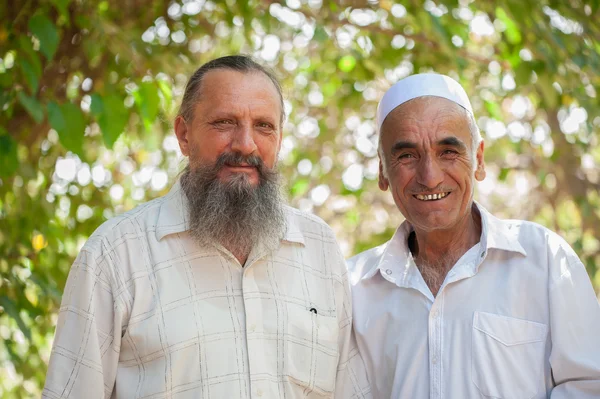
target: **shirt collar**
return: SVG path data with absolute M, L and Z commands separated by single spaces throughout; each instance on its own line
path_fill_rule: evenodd
M 482 231 L 481 242 L 485 251 L 493 248 L 513 252 L 517 252 L 526 257 L 527 253 L 519 241 L 519 231 L 518 224 L 510 220 L 503 220 L 496 217 L 487 211 L 484 207 L 477 203 L 475 203 L 481 215 L 482 225 Z
M 180 180 L 177 180 L 170 190 L 168 194 L 161 198 L 162 202 L 159 211 L 155 232 L 157 241 L 159 241 L 167 235 L 183 232 L 189 230 L 189 224 L 187 210 L 187 200 L 181 188 Z
M 373 266 L 363 275 L 362 279 L 368 279 L 374 276 L 378 271 L 382 273 L 388 273 L 388 269 L 396 275 L 400 272 L 401 280 L 399 283 L 406 284 L 410 284 L 410 281 L 417 278 L 418 271 L 415 264 L 407 243 L 410 233 L 414 230 L 408 221 L 405 220 L 398 228 L 391 239 L 386 245 L 381 254 L 378 262 L 374 262 Z M 494 216 L 478 203 L 474 201 L 474 205 L 479 211 L 481 216 L 482 226 L 482 231 L 480 243 L 485 255 L 490 248 L 520 253 L 526 257 L 526 252 L 518 240 L 518 234 L 519 230 L 514 222 L 506 220 L 502 220 Z
M 181 187 L 180 181 L 178 179 L 170 190 L 168 194 L 163 197 L 161 203 L 155 231 L 157 241 L 159 241 L 167 235 L 179 233 L 189 230 L 188 209 L 187 199 Z M 298 243 L 304 245 L 305 243 L 304 236 L 298 225 L 296 218 L 298 211 L 284 204 L 284 210 L 286 221 L 286 232 L 283 241 Z
M 391 239 L 385 246 L 379 258 L 379 262 L 374 262 L 373 267 L 363 275 L 362 279 L 368 279 L 374 276 L 379 270 L 383 273 L 393 269 L 398 271 L 402 271 L 402 275 L 406 277 L 411 268 L 414 263 L 412 256 L 408 247 L 407 241 L 410 234 L 413 230 L 412 226 L 405 220 L 398 228 Z

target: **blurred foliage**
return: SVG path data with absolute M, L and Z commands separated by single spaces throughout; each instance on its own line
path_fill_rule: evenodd
M 347 256 L 386 241 L 402 219 L 389 196 L 376 188 L 377 164 L 374 117 L 378 99 L 390 85 L 408 74 L 433 70 L 453 76 L 463 84 L 470 96 L 486 143 L 487 179 L 478 186 L 478 200 L 498 215 L 537 221 L 561 233 L 574 247 L 586 265 L 597 290 L 600 286 L 600 149 L 597 132 L 600 126 L 600 24 L 600 0 L 403 1 L 315 0 L 260 1 L 152 0 L 16 0 L 0 4 L 0 319 L 0 398 L 40 397 L 61 294 L 71 262 L 88 236 L 106 219 L 166 192 L 183 165 L 171 125 L 187 77 L 201 64 L 215 57 L 240 52 L 254 55 L 277 72 L 285 88 L 287 116 L 281 163 L 291 204 L 320 215 L 333 226 Z

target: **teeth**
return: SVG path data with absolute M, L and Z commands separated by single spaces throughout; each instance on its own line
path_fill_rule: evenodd
M 423 201 L 436 200 L 441 199 L 447 196 L 449 194 L 447 193 L 439 193 L 435 194 L 421 195 L 416 195 L 416 198 Z

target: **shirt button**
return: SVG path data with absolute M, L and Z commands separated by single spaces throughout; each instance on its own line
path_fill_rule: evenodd
M 436 310 L 432 312 L 431 315 L 432 318 L 437 318 L 439 315 L 439 311 Z
M 254 332 L 256 328 L 256 325 L 254 324 L 250 324 L 248 328 L 249 333 L 250 332 Z
M 263 393 L 262 389 L 258 388 L 260 389 L 257 389 L 256 394 L 259 398 L 260 397 L 264 394 Z
M 390 275 L 392 274 L 392 270 L 391 269 L 387 269 L 386 272 L 389 276 Z
M 435 356 L 434 356 L 431 361 L 433 365 L 434 364 L 437 364 L 438 360 L 439 359 Z

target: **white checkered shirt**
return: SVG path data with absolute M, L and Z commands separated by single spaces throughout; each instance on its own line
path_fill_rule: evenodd
M 371 398 L 370 390 L 363 364 L 351 332 L 352 315 L 346 266 L 330 228 L 317 217 L 286 207 L 287 233 L 278 250 L 272 253 L 251 253 L 244 268 L 225 248 L 202 248 L 189 236 L 185 197 L 177 182 L 168 194 L 106 222 L 87 241 L 73 265 L 64 292 L 43 398 L 177 398 Z

